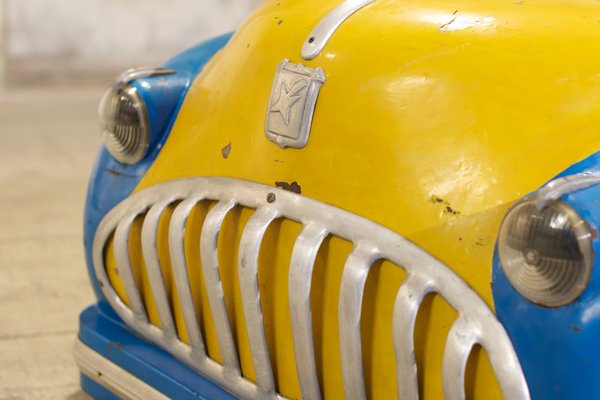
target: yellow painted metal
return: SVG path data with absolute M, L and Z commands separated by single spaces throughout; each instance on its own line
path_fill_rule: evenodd
M 137 190 L 172 179 L 193 176 L 230 176 L 272 185 L 277 181 L 300 183 L 303 195 L 329 203 L 376 221 L 409 238 L 449 265 L 493 307 L 490 285 L 493 248 L 501 219 L 511 203 L 600 147 L 600 54 L 597 50 L 600 40 L 599 5 L 597 1 L 536 0 L 376 1 L 345 21 L 316 59 L 305 63 L 300 56 L 301 45 L 317 22 L 341 1 L 309 0 L 270 0 L 238 31 L 227 46 L 206 67 L 189 92 L 165 147 Z M 324 69 L 327 79 L 319 96 L 309 142 L 304 149 L 281 149 L 266 139 L 263 130 L 268 100 L 277 64 L 283 59 Z M 263 247 L 260 280 L 268 340 L 279 390 L 285 395 L 299 399 L 287 303 L 287 265 L 296 227 L 283 223 Z M 367 385 L 370 397 L 385 399 L 395 392 L 394 366 L 390 332 L 392 299 L 405 274 L 396 267 L 378 264 L 368 282 L 363 326 Z M 326 398 L 341 398 L 342 391 L 337 332 L 337 297 L 344 257 L 350 244 L 331 238 L 319 256 L 313 302 L 319 376 Z M 423 398 L 441 399 L 440 369 L 445 335 L 456 314 L 441 298 L 426 300 L 416 332 L 418 362 L 425 374 L 420 376 Z M 220 251 L 230 319 L 235 330 L 245 376 L 254 378 L 239 298 L 234 248 L 249 210 L 239 211 L 227 223 Z M 470 363 L 468 392 L 478 398 L 500 398 L 485 352 L 479 352 Z M 211 354 L 219 353 L 209 317 L 203 320 Z M 226 158 L 221 150 L 230 144 L 231 152 Z

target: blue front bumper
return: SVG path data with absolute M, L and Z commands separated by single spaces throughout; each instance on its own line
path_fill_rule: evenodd
M 79 340 L 86 346 L 104 358 L 130 373 L 166 396 L 173 399 L 183 399 L 232 400 L 237 398 L 226 392 L 217 385 L 184 365 L 166 352 L 136 336 L 122 323 L 110 308 L 102 303 L 89 307 L 80 314 L 80 323 Z M 112 400 L 116 398 L 108 389 L 98 384 L 95 376 L 89 376 L 82 373 L 81 386 L 90 395 L 96 399 L 103 399 Z

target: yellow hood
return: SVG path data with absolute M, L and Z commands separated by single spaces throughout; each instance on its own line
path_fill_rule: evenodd
M 266 2 L 203 71 L 190 91 L 164 149 L 139 188 L 175 178 L 200 175 L 237 177 L 275 186 L 275 182 L 299 182 L 302 194 L 340 207 L 376 221 L 418 242 L 461 272 L 462 263 L 449 253 L 477 251 L 484 247 L 481 269 L 489 275 L 489 261 L 500 218 L 509 204 L 600 147 L 600 135 L 595 134 L 600 122 L 600 25 L 595 17 L 600 8 L 596 1 L 427 1 L 376 1 L 349 18 L 333 36 L 320 55 L 308 63 L 299 55 L 303 43 L 312 29 L 340 1 L 304 0 Z M 264 128 L 267 107 L 277 64 L 284 59 L 311 67 L 322 67 L 327 79 L 319 96 L 309 140 L 305 149 L 281 149 L 265 137 Z M 438 240 L 455 244 L 436 251 Z M 498 207 L 491 218 L 480 216 Z M 227 159 L 222 150 L 231 145 Z

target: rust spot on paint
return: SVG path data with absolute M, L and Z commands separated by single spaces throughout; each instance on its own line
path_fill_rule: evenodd
M 452 208 L 449 202 L 438 196 L 434 195 L 432 195 L 429 200 L 432 204 L 439 204 L 445 207 L 443 211 L 444 215 L 456 216 L 460 215 L 460 211 L 456 210 Z
M 230 142 L 228 145 L 222 148 L 221 153 L 224 159 L 227 159 L 229 156 L 231 152 L 232 145 Z
M 444 210 L 444 214 L 448 214 L 453 215 L 455 216 L 460 214 L 460 211 L 455 210 L 448 205 L 447 205 Z
M 443 199 L 437 196 L 433 195 L 432 195 L 430 199 L 430 202 L 435 204 L 438 203 L 443 203 L 444 201 Z
M 281 182 L 275 182 L 276 187 L 280 188 L 284 190 L 292 192 L 297 194 L 301 194 L 301 186 L 295 181 L 291 182 L 293 183 Z
M 480 238 L 482 237 L 475 239 L 475 245 L 478 246 L 483 246 L 481 247 L 488 245 L 490 241 L 489 238 L 484 238 L 486 237 Z

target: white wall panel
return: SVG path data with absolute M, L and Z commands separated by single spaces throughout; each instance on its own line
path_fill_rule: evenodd
M 64 62 L 68 64 L 93 65 L 98 68 L 126 65 L 157 64 L 173 54 L 205 39 L 235 29 L 258 4 L 259 0 L 45 0 L 9 0 L 10 20 L 9 59 L 21 62 L 29 60 L 48 61 L 55 63 Z

